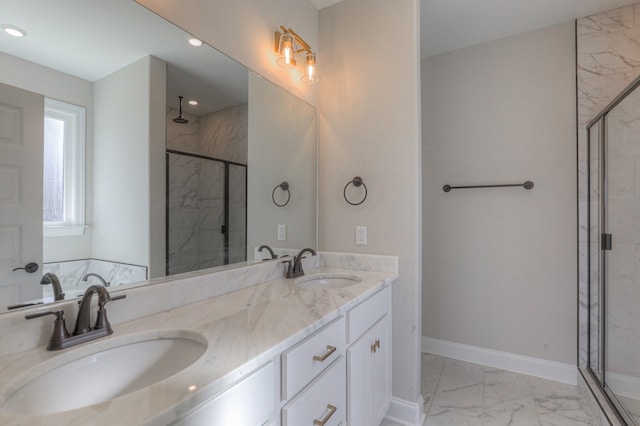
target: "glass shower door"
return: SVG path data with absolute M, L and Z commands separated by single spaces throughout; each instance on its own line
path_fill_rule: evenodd
M 600 225 L 604 229 L 599 253 L 603 280 L 600 284 L 599 296 L 602 333 L 599 358 L 603 372 L 604 388 L 628 419 L 640 424 L 640 134 L 640 91 L 636 90 L 630 93 L 604 116 L 603 127 L 604 144 L 600 169 L 600 186 L 604 188 L 600 212 Z

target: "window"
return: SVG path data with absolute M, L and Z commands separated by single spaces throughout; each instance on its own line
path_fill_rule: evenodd
M 80 235 L 84 234 L 85 164 L 84 152 L 85 144 L 85 108 L 49 99 L 45 99 L 43 194 L 43 210 L 44 236 L 59 236 Z

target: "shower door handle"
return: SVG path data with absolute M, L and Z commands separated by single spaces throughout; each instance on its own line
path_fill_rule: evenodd
M 608 250 L 608 251 L 612 250 L 612 234 L 601 234 L 601 249 L 604 250 Z

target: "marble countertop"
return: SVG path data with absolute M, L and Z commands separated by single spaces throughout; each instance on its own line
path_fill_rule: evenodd
M 294 284 L 294 280 L 280 278 L 114 326 L 114 335 L 61 351 L 50 352 L 41 347 L 0 358 L 0 404 L 17 389 L 49 368 L 104 349 L 132 342 L 160 337 L 181 337 L 200 336 L 208 341 L 208 347 L 200 359 L 175 375 L 142 389 L 100 404 L 59 413 L 35 416 L 24 416 L 0 411 L 0 425 L 94 425 L 121 424 L 125 419 L 127 424 L 163 425 L 179 418 L 191 409 L 215 395 L 271 360 L 278 354 L 339 316 L 397 278 L 397 273 L 369 272 L 322 267 L 307 271 L 307 275 L 318 273 L 336 272 L 359 276 L 364 280 L 354 286 L 332 289 L 301 289 Z M 50 392 L 61 392 L 57 388 Z

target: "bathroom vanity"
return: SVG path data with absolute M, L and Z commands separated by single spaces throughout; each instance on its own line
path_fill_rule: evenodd
M 30 347 L 29 338 L 21 343 L 25 350 L 0 357 L 0 424 L 93 424 L 208 425 L 280 425 L 323 424 L 378 425 L 389 407 L 391 396 L 391 283 L 398 278 L 396 257 L 322 253 L 304 260 L 305 276 L 298 280 L 284 278 L 284 265 L 276 261 L 159 284 L 127 290 L 127 298 L 113 305 L 109 315 L 115 332 L 111 336 L 74 348 L 51 352 L 40 345 Z M 85 357 L 97 357 L 110 349 L 151 341 L 163 341 L 169 339 L 191 341 L 206 348 L 196 360 L 175 373 L 138 389 L 64 411 L 27 404 L 15 410 L 5 403 L 32 381 L 51 371 Z M 85 384 L 72 374 L 53 391 L 45 390 L 46 395 L 65 395 L 65 387 L 82 386 L 86 394 L 101 386 L 100 379 Z M 0 329 L 19 323 L 16 332 L 25 332 L 25 324 L 33 329 L 33 321 L 20 320 L 18 312 L 0 316 Z M 190 299 L 193 293 L 212 291 L 225 291 L 193 303 Z M 38 344 L 50 334 L 51 322 L 40 322 Z M 52 309 L 74 310 L 75 304 L 67 302 Z M 120 369 L 111 366 L 112 373 L 103 371 L 105 382 Z M 98 360 L 94 370 L 102 370 Z M 13 334 L 8 340 L 20 339 Z

